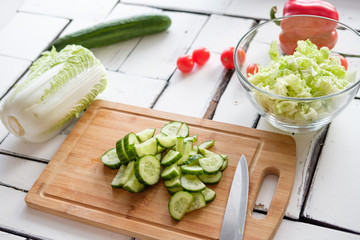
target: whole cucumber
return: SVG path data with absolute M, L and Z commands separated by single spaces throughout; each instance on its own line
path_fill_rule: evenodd
M 111 21 L 105 22 L 80 30 L 57 39 L 50 44 L 50 47 L 53 46 L 59 51 L 67 45 L 70 44 L 75 44 L 80 45 L 86 48 L 93 48 L 111 45 L 112 44 L 134 38 L 157 33 L 167 30 L 171 24 L 171 19 L 167 15 L 159 14 L 151 14 L 145 15 L 133 16 L 128 18 L 116 19 Z

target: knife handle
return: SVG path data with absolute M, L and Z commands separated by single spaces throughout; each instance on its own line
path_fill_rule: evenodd
M 249 169 L 250 173 L 249 182 L 249 196 L 244 234 L 244 239 L 272 239 L 284 216 L 290 197 L 292 190 L 295 175 L 296 161 L 296 155 L 295 157 L 284 159 L 280 158 L 276 159 L 273 158 L 267 159 L 263 157 L 259 157 L 256 164 L 251 165 L 255 167 Z M 278 183 L 268 211 L 265 218 L 256 218 L 252 215 L 256 202 L 257 197 L 264 179 L 268 175 L 274 175 L 278 176 Z

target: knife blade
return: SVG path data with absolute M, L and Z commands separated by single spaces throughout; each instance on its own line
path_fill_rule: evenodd
M 231 188 L 228 199 L 221 231 L 220 236 L 220 240 L 239 240 L 243 239 L 244 225 L 245 225 L 248 195 L 249 181 L 248 168 L 245 156 L 242 155 L 237 166 L 233 179 Z

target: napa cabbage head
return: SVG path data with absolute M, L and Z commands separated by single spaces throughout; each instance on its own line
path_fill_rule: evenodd
M 272 42 L 270 46 L 269 54 L 271 61 L 267 66 L 259 66 L 259 70 L 247 79 L 258 88 L 273 94 L 286 97 L 297 98 L 311 98 L 324 96 L 338 92 L 348 87 L 350 76 L 341 64 L 339 57 L 334 56 L 330 56 L 330 50 L 326 47 L 319 48 L 309 40 L 298 41 L 296 50 L 293 55 L 279 55 L 276 41 Z M 269 112 L 294 121 L 298 123 L 307 123 L 315 120 L 321 116 L 328 113 L 330 107 L 329 102 L 321 101 L 297 101 L 277 99 L 268 95 L 258 92 L 255 97 L 260 104 Z
M 105 89 L 107 82 L 106 70 L 99 60 L 95 57 L 91 51 L 79 45 L 69 45 L 58 53 L 54 47 L 49 51 L 43 52 L 41 57 L 34 62 L 30 68 L 25 78 L 19 83 L 14 86 L 1 102 L 0 113 L 1 120 L 7 129 L 13 134 L 30 142 L 43 142 L 57 135 L 67 124 L 72 119 L 79 116 L 90 104 L 96 97 L 101 92 Z

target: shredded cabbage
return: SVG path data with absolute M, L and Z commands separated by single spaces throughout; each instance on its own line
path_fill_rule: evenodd
M 259 71 L 249 76 L 248 80 L 258 88 L 276 95 L 295 98 L 308 98 L 324 96 L 338 92 L 348 87 L 350 77 L 343 66 L 341 65 L 340 58 L 335 56 L 330 56 L 330 50 L 326 47 L 319 48 L 309 40 L 298 41 L 296 50 L 293 55 L 280 56 L 277 46 L 277 42 L 273 41 L 270 46 L 269 54 L 271 61 L 267 66 L 259 66 Z M 269 96 L 258 92 L 255 96 L 258 102 L 269 112 L 301 124 L 313 121 L 329 112 L 329 103 L 325 101 L 298 101 L 278 99 Z

